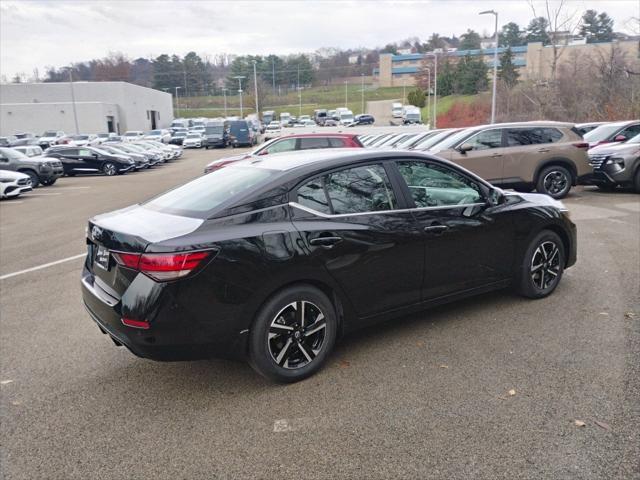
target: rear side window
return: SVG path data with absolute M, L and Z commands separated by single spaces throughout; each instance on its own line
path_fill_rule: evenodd
M 329 141 L 327 138 L 319 137 L 311 137 L 307 138 L 299 138 L 300 144 L 299 150 L 316 149 L 329 148 Z
M 329 138 L 330 146 L 333 148 L 341 148 L 346 146 L 344 139 L 340 138 Z
M 516 146 L 554 143 L 562 139 L 563 135 L 557 128 L 519 128 L 517 129 L 507 129 L 507 146 Z
M 629 139 L 635 136 L 640 133 L 640 124 L 635 124 L 637 125 L 632 125 L 626 128 L 618 134 L 624 136 L 628 139 Z
M 313 180 L 302 186 L 298 191 L 298 203 L 323 213 L 344 214 L 359 213 L 392 210 L 398 207 L 395 195 L 383 165 L 367 165 L 338 171 Z

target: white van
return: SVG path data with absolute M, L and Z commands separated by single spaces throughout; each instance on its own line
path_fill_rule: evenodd
M 402 103 L 396 102 L 395 101 L 392 105 L 392 117 L 395 118 L 402 118 L 403 116 L 403 107 Z

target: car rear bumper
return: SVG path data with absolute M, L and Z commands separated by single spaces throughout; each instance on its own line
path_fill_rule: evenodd
M 95 276 L 84 266 L 82 275 L 81 284 L 84 305 L 90 316 L 96 323 L 102 332 L 109 335 L 117 345 L 123 345 L 136 356 L 161 361 L 174 361 L 219 358 L 241 359 L 245 357 L 247 336 L 247 330 L 242 333 L 234 327 L 234 323 L 221 312 L 222 318 L 217 318 L 215 310 L 209 312 L 205 319 L 196 317 L 193 311 L 193 305 L 184 301 L 179 293 L 180 288 L 173 284 L 158 284 L 140 273 L 127 290 L 134 290 L 135 294 L 130 295 L 126 293 L 119 299 L 110 296 L 95 283 Z M 149 321 L 150 329 L 140 329 L 127 326 L 122 323 L 123 311 L 129 317 Z M 140 298 L 154 298 L 153 304 L 146 307 L 147 317 L 140 310 Z

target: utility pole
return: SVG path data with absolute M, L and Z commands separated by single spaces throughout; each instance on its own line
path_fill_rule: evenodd
M 222 88 L 224 99 L 224 112 L 226 118 L 227 116 L 227 100 L 226 93 L 228 89 L 226 88 Z
M 176 86 L 175 89 L 175 100 L 176 104 L 177 118 L 181 117 L 180 116 L 180 110 L 179 101 L 178 90 L 182 88 L 183 87 Z
M 493 10 L 489 10 L 481 12 L 480 11 L 480 15 L 490 14 L 495 16 L 495 36 L 493 71 L 492 103 L 491 118 L 491 124 L 495 123 L 496 106 L 497 88 L 497 75 L 498 53 L 498 45 L 499 41 L 498 36 L 498 13 Z
M 348 80 L 345 80 L 345 108 L 349 108 L 347 107 L 348 101 Z
M 72 73 L 72 69 L 71 65 L 68 69 L 69 71 L 69 79 L 71 94 L 72 103 L 72 107 L 74 118 L 75 132 L 77 136 L 79 133 L 79 128 L 77 114 L 75 97 L 73 83 Z
M 256 64 L 256 60 L 253 60 L 253 64 L 254 82 L 255 102 L 256 114 L 257 115 L 259 120 L 259 105 L 258 94 L 257 81 Z
M 242 79 L 247 78 L 244 76 L 236 76 L 232 78 L 234 78 L 238 80 L 239 84 L 238 92 L 239 96 L 240 110 L 240 117 L 242 120 L 243 116 L 243 112 L 242 95 Z
M 431 113 L 430 109 L 431 99 L 431 69 L 427 67 L 426 69 L 428 77 L 427 80 L 427 108 L 428 120 L 430 128 L 431 128 Z
M 302 106 L 301 97 L 300 77 L 300 66 L 298 62 L 297 69 L 297 87 L 299 99 L 299 113 L 298 118 L 301 114 L 301 104 Z
M 365 113 L 364 108 L 364 73 L 362 73 L 361 76 L 361 113 L 363 114 Z
M 185 96 L 188 96 L 187 84 L 186 71 L 187 70 L 183 70 L 183 80 L 184 84 Z
M 402 101 L 403 105 L 406 100 L 406 77 L 403 76 L 403 97 Z
M 272 58 L 272 76 L 273 92 L 274 96 L 276 94 L 275 81 L 276 81 L 275 74 L 275 58 L 276 57 Z
M 437 55 L 434 51 L 433 53 L 426 53 L 424 57 L 431 56 L 434 58 L 434 100 L 433 105 L 433 129 L 437 128 L 437 74 L 438 76 L 437 70 L 438 66 Z

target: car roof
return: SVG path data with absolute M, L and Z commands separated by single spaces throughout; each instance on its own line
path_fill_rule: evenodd
M 347 138 L 352 139 L 358 136 L 358 134 L 352 133 L 334 133 L 328 132 L 326 133 L 309 133 L 293 134 L 280 137 L 281 138 L 311 138 L 316 137 Z

